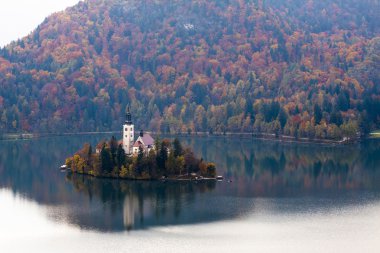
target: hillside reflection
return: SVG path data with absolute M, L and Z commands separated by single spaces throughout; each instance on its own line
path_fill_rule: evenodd
M 368 141 L 358 144 L 343 146 L 325 146 L 313 144 L 292 144 L 249 139 L 235 139 L 227 138 L 223 139 L 213 138 L 195 138 L 183 140 L 188 145 L 201 148 L 197 150 L 197 155 L 202 155 L 206 160 L 216 161 L 218 168 L 223 170 L 226 177 L 234 180 L 236 193 L 240 196 L 292 196 L 303 194 L 317 193 L 321 191 L 326 191 L 370 189 L 379 189 L 380 169 L 380 141 Z
M 105 134 L 94 136 L 71 136 L 47 138 L 25 141 L 0 141 L 0 188 L 6 188 L 41 205 L 48 205 L 48 215 L 54 220 L 65 222 L 86 229 L 93 229 L 103 231 L 120 231 L 134 229 L 142 229 L 171 224 L 191 224 L 233 219 L 253 210 L 252 202 L 247 199 L 259 197 L 280 198 L 292 198 L 320 196 L 329 198 L 343 194 L 363 191 L 380 192 L 380 141 L 368 141 L 358 144 L 338 147 L 307 144 L 287 144 L 248 139 L 230 138 L 221 138 L 185 137 L 181 138 L 184 144 L 191 147 L 200 156 L 209 161 L 217 163 L 218 173 L 227 179 L 223 182 L 140 182 L 100 179 L 77 175 L 62 173 L 57 169 L 63 162 L 65 158 L 80 148 L 85 141 L 89 142 L 93 145 L 102 139 L 111 137 Z

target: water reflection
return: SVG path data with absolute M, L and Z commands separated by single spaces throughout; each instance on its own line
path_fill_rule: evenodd
M 84 228 L 105 231 L 120 231 L 134 229 L 143 229 L 161 225 L 202 223 L 236 218 L 254 210 L 254 204 L 257 197 L 289 199 L 288 203 L 292 203 L 291 199 L 322 197 L 331 198 L 330 205 L 337 204 L 342 195 L 355 199 L 361 192 L 375 192 L 377 197 L 380 190 L 380 143 L 376 141 L 368 141 L 358 144 L 338 147 L 301 144 L 287 144 L 247 139 L 231 138 L 182 138 L 183 142 L 194 149 L 197 154 L 207 160 L 216 162 L 219 174 L 223 175 L 233 183 L 204 182 L 200 183 L 188 182 L 165 183 L 161 182 L 140 182 L 99 179 L 78 175 L 62 173 L 57 169 L 67 156 L 79 149 L 85 141 L 95 144 L 102 139 L 111 137 L 106 135 L 76 136 L 47 138 L 25 141 L 0 141 L 0 188 L 5 188 L 49 207 L 49 215 L 52 219 Z M 363 198 L 362 201 L 371 201 L 371 198 Z
M 151 226 L 207 222 L 235 217 L 234 212 L 229 212 L 230 216 L 226 213 L 215 213 L 212 209 L 208 208 L 207 202 L 204 202 L 204 195 L 208 196 L 215 189 L 216 181 L 194 182 L 148 182 L 116 180 L 105 179 L 101 180 L 95 178 L 69 173 L 66 178 L 74 185 L 74 189 L 80 194 L 89 197 L 85 202 L 93 207 L 90 215 L 87 213 L 83 213 L 84 217 L 80 217 L 75 213 L 70 213 L 71 219 L 79 221 L 79 226 L 84 228 L 89 227 L 101 230 L 110 230 L 114 231 L 146 228 Z M 108 216 L 101 217 L 103 212 L 112 214 L 112 218 Z M 107 226 L 111 219 L 114 220 L 111 226 Z M 97 218 L 91 220 L 91 216 Z M 100 206 L 103 208 L 96 208 Z
M 328 146 L 308 144 L 294 144 L 247 139 L 235 139 L 227 138 L 223 139 L 211 138 L 195 138 L 182 140 L 188 145 L 203 148 L 196 153 L 209 160 L 216 161 L 217 167 L 223 169 L 225 176 L 237 181 L 235 191 L 240 196 L 293 196 L 303 194 L 315 194 L 322 191 L 340 191 L 366 189 L 379 190 L 380 168 L 380 143 L 376 141 L 366 141 L 358 144 L 345 146 Z

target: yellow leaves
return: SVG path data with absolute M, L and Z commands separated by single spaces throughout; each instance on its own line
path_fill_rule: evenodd
M 75 98 L 77 96 L 77 92 L 74 86 L 71 86 L 66 89 L 66 93 L 68 94 L 73 98 Z
M 80 57 L 83 57 L 83 55 L 79 46 L 80 45 L 78 45 L 74 43 L 70 43 L 66 44 L 61 44 L 60 46 L 56 47 L 54 51 L 52 53 L 54 60 L 55 61 L 60 64 L 64 64 L 68 62 L 69 61 L 76 59 Z
M 245 44 L 238 46 L 237 49 L 239 53 L 247 54 L 248 53 L 251 51 L 251 45 L 249 43 L 245 43 Z
M 68 165 L 71 169 L 73 171 L 83 172 L 86 165 L 85 161 L 80 155 L 76 154 L 73 157 L 66 159 L 66 165 Z
M 108 92 L 103 88 L 101 89 L 100 89 L 97 95 L 97 96 L 96 100 L 100 102 L 102 99 L 102 102 L 107 103 L 110 101 L 110 96 Z
M 161 64 L 170 64 L 171 58 L 171 57 L 169 53 L 165 53 L 160 55 L 157 57 L 157 62 Z
M 57 73 L 55 80 L 58 82 L 63 82 L 65 80 L 65 76 L 61 73 Z
M 44 79 L 49 77 L 50 75 L 51 74 L 47 71 L 43 70 L 38 70 L 40 71 L 34 71 L 32 75 L 33 79 L 37 81 L 44 80 Z
M 192 84 L 199 83 L 201 85 L 207 86 L 208 85 L 210 80 L 209 80 L 207 76 L 201 75 L 197 75 L 194 77 L 194 81 L 193 79 Z
M 206 55 L 206 51 L 205 48 L 204 48 L 201 46 L 197 47 L 195 47 L 194 50 L 194 52 L 197 57 L 205 56 Z
M 79 76 L 76 80 L 84 83 L 88 85 L 94 83 L 95 79 L 94 73 L 93 72 L 93 68 L 92 64 L 87 64 L 81 68 L 80 71 L 80 78 Z
M 11 73 L 6 73 L 5 77 L 7 78 L 5 79 L 13 79 L 14 77 L 15 76 Z
M 351 78 L 349 79 L 350 83 L 352 83 L 354 86 L 356 91 L 360 92 L 359 93 L 360 95 L 363 91 L 364 93 L 364 88 L 362 87 L 358 81 L 359 80 L 353 79 L 355 78 Z
M 346 62 L 353 62 L 359 59 L 359 55 L 358 52 L 349 52 L 347 56 L 346 57 Z
M 149 87 L 155 86 L 156 84 L 156 80 L 152 73 L 149 71 L 145 72 L 140 78 L 139 77 L 137 81 L 144 86 Z
M 278 44 L 277 43 L 270 46 L 272 47 L 269 47 L 273 50 L 277 50 L 278 48 Z
M 0 58 L 0 73 L 3 73 L 9 71 L 12 65 L 11 64 L 9 61 L 1 57 Z
M 72 166 L 72 164 L 73 158 L 71 157 L 67 158 L 66 157 L 65 164 L 65 165 L 69 167 L 70 169 Z
M 215 72 L 216 69 L 219 65 L 219 61 L 215 59 L 210 59 L 209 62 L 212 66 L 212 67 Z
M 306 68 L 310 70 L 313 69 L 313 65 L 312 60 L 310 57 L 305 57 L 302 61 L 302 63 Z
M 128 177 L 128 169 L 123 165 L 121 168 L 121 169 L 119 174 L 121 178 L 125 178 Z
M 17 120 L 13 120 L 12 122 L 12 126 L 15 130 L 17 127 Z
M 281 96 L 277 99 L 279 103 L 284 104 L 286 102 L 286 98 L 283 96 Z
M 157 73 L 161 76 L 162 82 L 166 83 L 170 83 L 174 82 L 175 77 L 176 73 L 176 69 L 174 67 L 166 65 L 162 65 L 164 66 L 159 66 L 157 70 Z
M 342 80 L 338 78 L 338 79 L 335 80 L 334 83 L 341 86 L 346 87 L 347 86 L 347 82 Z

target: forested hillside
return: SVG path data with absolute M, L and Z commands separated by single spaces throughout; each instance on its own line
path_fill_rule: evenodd
M 126 107 L 130 103 L 137 128 L 166 132 L 206 131 L 211 132 L 262 132 L 283 134 L 301 137 L 339 139 L 343 136 L 353 136 L 359 131 L 365 133 L 380 127 L 380 4 L 378 0 L 192 0 L 88 0 L 49 17 L 28 36 L 0 50 L 0 132 L 57 132 L 119 130 L 124 118 Z

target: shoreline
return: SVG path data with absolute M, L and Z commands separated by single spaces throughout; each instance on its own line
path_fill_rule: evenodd
M 67 174 L 73 174 L 95 178 L 100 179 L 122 180 L 129 181 L 150 181 L 155 182 L 153 181 L 160 182 L 195 182 L 216 181 L 224 181 L 224 179 L 222 180 L 218 180 L 216 176 L 215 178 L 202 177 L 200 178 L 197 174 L 197 178 L 193 178 L 192 176 L 186 175 L 181 175 L 181 178 L 175 178 L 171 177 L 163 178 L 140 178 L 122 177 L 118 177 L 110 175 L 108 176 L 104 175 L 100 175 L 98 176 L 88 173 L 82 173 L 75 171 L 75 172 L 70 169 L 65 169 L 67 170 L 61 170 L 61 172 L 65 172 Z
M 248 139 L 248 138 L 260 140 L 265 140 L 276 141 L 286 143 L 298 143 L 311 144 L 334 145 L 343 145 L 356 143 L 364 140 L 373 139 L 377 139 L 376 135 L 370 134 L 367 136 L 350 139 L 335 140 L 327 139 L 319 139 L 301 138 L 297 138 L 292 136 L 271 134 L 265 133 L 252 133 L 247 132 L 235 133 L 230 132 L 222 133 L 211 133 L 205 132 L 183 133 L 185 132 L 177 133 L 169 133 L 149 132 L 147 133 L 158 135 L 166 136 L 189 137 L 236 137 Z M 104 132 L 88 132 L 66 133 L 16 133 L 4 134 L 0 135 L 0 141 L 9 140 L 27 140 L 40 138 L 53 137 L 65 136 L 86 135 L 109 134 L 117 134 L 122 132 L 120 131 L 108 131 Z

